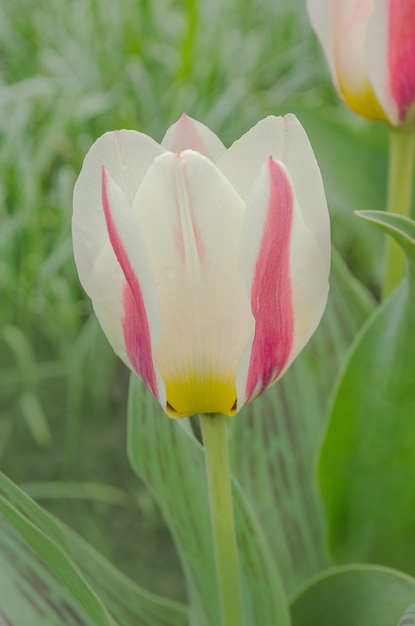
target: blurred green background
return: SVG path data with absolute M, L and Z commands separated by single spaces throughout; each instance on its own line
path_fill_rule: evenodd
M 39 502 L 70 525 L 126 573 L 149 588 L 177 599 L 185 596 L 177 555 L 153 501 L 131 471 L 126 455 L 126 401 L 128 372 L 112 353 L 91 311 L 91 304 L 80 287 L 73 262 L 70 231 L 72 192 L 85 153 L 97 137 L 109 129 L 130 128 L 142 130 L 158 140 L 183 111 L 210 126 L 228 145 L 264 115 L 295 112 L 308 130 L 322 169 L 333 219 L 333 238 L 355 273 L 377 293 L 380 264 L 381 237 L 352 216 L 353 209 L 383 208 L 386 165 L 386 128 L 357 119 L 337 101 L 321 51 L 308 23 L 304 0 L 189 0 L 182 2 L 167 0 L 2 0 L 0 11 L 0 468 Z

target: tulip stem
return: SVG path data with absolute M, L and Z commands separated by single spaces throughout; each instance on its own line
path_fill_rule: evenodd
M 200 416 L 208 480 L 210 507 L 218 586 L 221 610 L 221 626 L 243 626 L 242 598 L 232 496 L 227 434 L 227 428 L 226 417 L 220 414 L 201 414 Z
M 391 128 L 390 135 L 388 185 L 387 210 L 405 216 L 411 216 L 411 209 L 413 186 L 415 143 L 415 130 L 397 127 Z M 387 297 L 394 289 L 403 277 L 405 268 L 405 257 L 401 248 L 392 237 L 387 237 L 386 246 L 386 263 L 383 290 L 383 298 Z

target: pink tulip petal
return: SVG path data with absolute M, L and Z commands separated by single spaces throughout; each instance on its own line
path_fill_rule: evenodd
M 415 2 L 411 0 L 389 0 L 389 78 L 392 95 L 398 106 L 400 121 L 404 121 L 409 108 L 414 106 L 415 102 Z
M 407 122 L 411 123 L 415 122 L 415 3 L 411 0 L 386 0 L 377 3 L 374 14 L 369 24 L 366 46 L 367 61 L 371 80 L 381 103 L 386 111 L 391 122 L 396 125 Z
M 244 233 L 242 256 L 244 262 L 250 264 L 249 273 L 253 274 L 250 280 L 251 308 L 255 321 L 255 333 L 252 344 L 246 380 L 245 397 L 249 400 L 262 392 L 283 370 L 288 360 L 292 348 L 294 322 L 290 275 L 290 243 L 293 214 L 293 195 L 291 185 L 283 165 L 277 161 L 269 158 L 261 173 L 253 194 L 252 202 L 248 205 Z M 244 246 L 249 246 L 251 250 L 246 250 Z M 255 249 L 257 254 L 253 256 Z
M 218 137 L 208 127 L 201 123 L 184 114 L 183 114 L 177 122 L 168 129 L 162 141 L 162 145 L 168 150 L 174 152 L 179 153 L 187 149 L 191 149 L 215 161 L 225 152 L 226 148 Z
M 256 326 L 252 345 L 247 348 L 241 361 L 237 376 L 238 403 L 242 404 L 255 397 L 282 375 L 307 342 L 320 321 L 327 300 L 330 257 L 330 240 L 327 231 L 325 239 L 311 229 L 304 217 L 292 179 L 282 163 L 269 158 L 255 181 L 250 199 L 247 204 L 240 258 L 241 271 L 251 298 L 251 306 Z M 324 193 L 321 200 L 324 205 Z
M 122 299 L 126 281 L 110 243 L 103 211 L 101 183 L 103 164 L 107 167 L 131 204 L 145 172 L 155 157 L 166 151 L 152 139 L 136 131 L 115 131 L 106 133 L 95 142 L 86 156 L 74 190 L 72 230 L 75 261 L 81 283 L 92 300 L 95 312 L 106 335 L 115 351 L 128 366 L 132 367 L 127 355 L 122 325 L 123 311 Z
M 165 150 L 151 138 L 141 133 L 134 131 L 121 130 L 106 133 L 95 142 L 85 157 L 82 169 L 74 189 L 72 229 L 75 260 L 82 285 L 94 302 L 96 301 L 93 276 L 97 259 L 108 242 L 108 235 L 102 208 L 101 181 L 103 165 L 107 168 L 112 177 L 124 192 L 131 206 L 142 178 L 153 160 Z
M 147 274 L 147 280 L 152 279 L 149 267 L 145 268 L 144 245 L 141 240 L 138 223 L 122 192 L 115 182 L 109 175 L 107 170 L 103 167 L 102 184 L 102 202 L 110 241 L 126 280 L 123 293 L 123 299 L 124 315 L 122 321 L 126 349 L 129 360 L 133 368 L 152 392 L 154 396 L 160 400 L 160 388 L 153 362 L 152 351 L 152 339 L 148 315 L 142 288 L 137 273 L 137 266 Z

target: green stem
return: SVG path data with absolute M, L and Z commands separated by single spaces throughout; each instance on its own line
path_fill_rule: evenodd
M 413 184 L 415 146 L 415 130 L 404 128 L 391 128 L 390 136 L 387 211 L 410 217 L 411 208 Z M 405 264 L 405 259 L 403 251 L 394 239 L 388 236 L 386 244 L 386 264 L 383 289 L 383 298 L 389 295 L 404 276 Z
M 205 458 L 208 478 L 210 505 L 218 584 L 221 609 L 221 626 L 243 626 L 242 599 L 235 526 L 233 509 L 227 435 L 226 417 L 219 414 L 201 414 L 200 418 L 205 452 Z

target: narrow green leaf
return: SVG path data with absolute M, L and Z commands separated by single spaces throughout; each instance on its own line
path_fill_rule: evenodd
M 72 594 L 97 626 L 111 626 L 112 622 L 106 610 L 66 554 L 55 542 L 20 513 L 0 495 L 0 512 L 31 547 L 45 562 L 51 570 Z
M 328 570 L 308 583 L 292 601 L 291 607 L 293 626 L 376 626 L 391 626 L 397 624 L 403 609 L 415 598 L 415 580 L 395 570 L 378 566 L 351 565 Z M 414 623 L 403 619 L 398 626 Z
M 239 414 L 233 421 L 231 445 L 233 471 L 260 523 L 271 553 L 282 575 L 287 590 L 290 594 L 306 579 L 328 565 L 325 543 L 324 525 L 316 493 L 314 462 L 316 451 L 320 442 L 328 406 L 328 399 L 335 376 L 354 336 L 373 308 L 372 301 L 360 284 L 350 274 L 338 255 L 334 254 L 328 307 L 320 327 L 310 343 L 283 378 Z
M 178 603 L 162 598 L 150 593 L 136 585 L 114 567 L 86 542 L 75 533 L 47 513 L 0 472 L 0 510 L 6 511 L 7 516 L 21 535 L 37 552 L 63 582 L 74 580 L 75 588 L 78 583 L 84 586 L 82 593 L 89 595 L 89 604 L 99 605 L 97 594 L 120 626 L 187 626 L 187 609 Z M 102 626 L 108 622 L 108 618 L 101 615 L 97 623 Z M 77 566 L 95 593 L 87 585 L 76 571 Z M 56 571 L 58 561 L 62 564 L 63 572 Z M 106 610 L 97 608 L 98 613 Z
M 63 550 L 68 552 L 68 547 L 66 539 L 60 527 L 46 511 L 39 506 L 32 500 L 8 478 L 0 471 L 0 497 L 18 512 L 26 517 L 28 521 L 41 530 Z
M 411 265 L 415 265 L 415 221 L 405 216 L 392 213 L 388 213 L 381 211 L 355 211 L 356 215 L 366 221 L 375 225 L 394 238 L 404 251 Z
M 132 375 L 130 383 L 128 443 L 130 460 L 135 471 L 145 482 L 155 498 L 171 531 L 180 555 L 188 589 L 191 623 L 200 626 L 210 626 L 220 623 L 212 537 L 208 499 L 207 483 L 202 446 L 191 433 L 188 420 L 169 420 L 156 402 L 136 377 Z M 256 626 L 260 624 L 276 624 L 286 626 L 290 624 L 287 605 L 278 573 L 270 557 L 256 520 L 245 501 L 244 494 L 234 484 L 233 491 L 243 590 L 245 626 Z
M 359 561 L 380 563 L 415 574 L 415 544 L 414 539 L 415 517 L 415 456 L 414 452 L 415 430 L 415 285 L 407 278 L 368 322 L 354 346 L 338 384 L 319 461 L 319 479 L 328 521 L 330 546 L 333 554 L 339 562 Z
M 69 544 L 72 556 L 85 577 L 104 603 L 119 626 L 188 626 L 188 612 L 185 606 L 149 592 L 138 586 L 113 566 L 83 539 L 68 528 L 63 526 L 64 533 Z
M 93 626 L 96 622 L 91 619 L 67 588 L 59 581 L 45 564 L 28 545 L 1 513 L 0 515 L 0 623 L 9 626 L 57 626 L 61 625 L 76 626 Z

